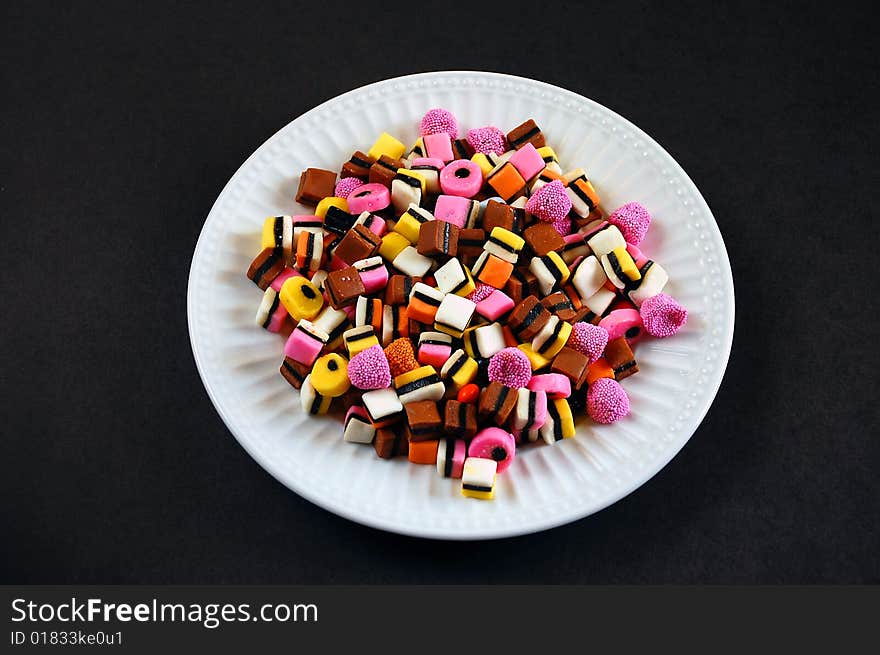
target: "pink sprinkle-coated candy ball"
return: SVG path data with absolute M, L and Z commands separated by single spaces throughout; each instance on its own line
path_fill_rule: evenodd
M 599 423 L 610 424 L 628 415 L 630 410 L 630 404 L 627 394 L 617 381 L 610 378 L 600 378 L 590 384 L 587 394 L 587 407 L 588 413 L 592 419 Z
M 588 323 L 582 322 L 578 322 L 573 325 L 571 334 L 566 345 L 571 348 L 587 356 L 589 364 L 593 363 L 601 357 L 608 342 L 608 332 L 602 327 Z
M 501 154 L 505 152 L 507 148 L 507 144 L 505 134 L 498 128 L 490 126 L 479 128 L 468 130 L 466 140 L 476 152 L 486 154 Z
M 572 208 L 572 202 L 566 193 L 565 188 L 560 180 L 556 180 L 543 186 L 529 198 L 525 208 L 527 212 L 536 216 L 541 220 L 552 223 L 564 219 Z
M 334 192 L 334 196 L 342 198 L 348 198 L 351 192 L 365 184 L 358 177 L 346 177 L 348 178 L 343 178 L 337 183 Z
M 648 231 L 651 220 L 651 215 L 645 207 L 637 202 L 630 202 L 613 211 L 607 218 L 608 222 L 618 227 L 625 240 L 629 243 L 638 246 L 644 238 Z
M 645 329 L 650 335 L 659 338 L 665 338 L 673 335 L 686 323 L 688 315 L 687 309 L 670 296 L 664 293 L 660 293 L 645 300 L 641 305 L 640 312 Z
M 377 345 L 368 348 L 353 356 L 348 365 L 348 374 L 352 385 L 359 389 L 365 390 L 384 389 L 390 387 L 392 379 L 388 360 L 381 346 Z
M 569 235 L 571 231 L 572 222 L 567 216 L 561 219 L 554 220 L 551 224 L 558 233 L 563 237 Z
M 428 111 L 421 120 L 420 125 L 420 133 L 422 136 L 442 133 L 447 133 L 451 139 L 458 139 L 458 125 L 455 116 L 447 110 L 440 108 L 433 108 Z
M 498 382 L 508 387 L 515 388 L 521 388 L 527 386 L 532 376 L 532 370 L 528 357 L 518 348 L 509 347 L 503 349 L 491 357 L 488 366 L 488 377 L 490 381 Z
M 466 297 L 473 302 L 477 303 L 489 297 L 496 289 L 490 285 L 481 283 L 477 283 L 475 289 L 469 294 Z

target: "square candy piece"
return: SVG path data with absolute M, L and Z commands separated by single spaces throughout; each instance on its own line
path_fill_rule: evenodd
M 532 143 L 527 142 L 512 155 L 509 161 L 519 172 L 522 177 L 526 180 L 530 180 L 539 174 L 545 168 L 545 163 L 543 158 Z
M 453 224 L 460 228 L 466 228 L 471 208 L 471 201 L 467 198 L 457 196 L 443 195 L 439 195 L 437 199 L 434 211 L 434 219 L 448 222 Z
M 460 337 L 468 325 L 476 308 L 475 302 L 453 293 L 447 293 L 441 302 L 435 316 L 435 329 L 455 337 Z
M 559 251 L 563 249 L 566 244 L 564 239 L 556 229 L 549 223 L 541 221 L 527 228 L 523 234 L 525 241 L 536 256 L 542 257 L 553 251 Z
M 404 409 L 410 434 L 410 441 L 414 442 L 435 439 L 441 433 L 443 422 L 436 401 L 430 400 L 423 400 L 404 404 Z
M 296 202 L 309 205 L 317 205 L 323 198 L 333 196 L 336 182 L 336 172 L 315 168 L 307 168 L 301 175 L 298 188 L 295 197 Z
M 420 227 L 417 249 L 420 254 L 431 257 L 441 255 L 454 258 L 457 254 L 457 246 L 459 235 L 459 228 L 456 224 L 442 220 L 424 222 Z
M 477 411 L 475 403 L 464 403 L 451 399 L 446 401 L 444 416 L 444 423 L 443 427 L 445 432 L 450 435 L 467 440 L 473 437 L 476 433 L 478 428 L 477 417 Z
M 357 269 L 353 265 L 342 269 L 330 272 L 327 277 L 325 284 L 326 292 L 331 305 L 335 310 L 346 306 L 353 305 L 356 301 L 358 296 L 365 295 L 366 291 Z
M 543 148 L 546 144 L 544 136 L 539 128 L 533 119 L 529 119 L 512 130 L 507 135 L 507 140 L 512 148 L 519 149 L 530 143 L 536 148 Z

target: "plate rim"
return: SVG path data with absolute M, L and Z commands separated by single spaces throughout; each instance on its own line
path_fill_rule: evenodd
M 655 139 L 629 120 L 606 106 L 569 89 L 535 79 L 503 73 L 479 70 L 444 70 L 403 75 L 372 82 L 331 97 L 287 122 L 256 148 L 236 170 L 223 187 L 208 212 L 197 239 L 190 265 L 187 284 L 187 323 L 191 349 L 202 384 L 220 418 L 239 444 L 263 469 L 284 486 L 306 500 L 336 515 L 365 526 L 402 535 L 448 541 L 488 540 L 533 534 L 578 521 L 595 514 L 626 497 L 650 481 L 677 456 L 699 428 L 716 399 L 727 370 L 734 337 L 736 306 L 732 268 L 723 235 L 714 214 L 699 189 L 678 161 Z M 291 124 L 349 96 L 389 84 L 456 75 L 480 75 L 515 83 L 537 84 L 549 91 L 571 95 L 612 115 L 662 152 L 682 181 L 702 202 L 711 219 L 721 246 L 722 261 L 717 262 L 718 267 L 728 274 L 721 276 L 730 300 L 728 319 L 718 355 L 718 377 L 713 382 L 708 402 L 699 411 L 693 428 L 677 445 L 662 453 L 655 465 L 641 470 L 629 486 L 622 487 L 585 512 L 534 521 L 528 525 L 508 525 L 487 529 L 478 533 L 474 530 L 446 534 L 441 528 L 400 524 L 377 517 L 360 515 L 324 500 L 320 495 L 311 493 L 308 487 L 286 478 L 270 459 L 264 457 L 242 436 L 218 399 L 214 388 L 206 376 L 195 333 L 193 298 L 195 285 L 194 270 L 197 259 L 205 247 L 207 229 L 215 212 L 243 172 L 265 147 L 279 137 Z

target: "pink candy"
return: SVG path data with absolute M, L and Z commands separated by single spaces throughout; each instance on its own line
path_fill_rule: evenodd
M 424 136 L 441 133 L 447 133 L 451 139 L 458 139 L 458 125 L 455 116 L 447 110 L 440 108 L 433 108 L 427 112 L 421 120 L 420 125 L 420 135 Z
M 518 348 L 509 347 L 501 350 L 491 357 L 488 366 L 488 377 L 490 381 L 497 382 L 512 388 L 521 388 L 527 386 L 532 376 L 532 370 L 528 357 Z
M 468 456 L 492 459 L 497 462 L 497 473 L 501 473 L 508 468 L 514 459 L 516 446 L 515 440 L 512 434 L 500 428 L 494 427 L 487 427 L 476 434 L 468 445 Z
M 337 183 L 333 194 L 338 197 L 347 199 L 352 191 L 364 185 L 363 181 L 356 177 L 341 178 Z
M 445 133 L 440 133 L 423 136 L 424 147 L 427 158 L 439 160 L 444 163 L 451 162 L 454 158 L 450 137 Z
M 466 140 L 476 152 L 486 154 L 501 154 L 505 152 L 507 148 L 507 144 L 505 134 L 498 128 L 491 126 L 468 130 Z
M 687 321 L 688 311 L 672 297 L 664 293 L 660 293 L 645 300 L 641 305 L 640 312 L 644 325 L 645 330 L 654 337 L 663 338 L 674 335 Z
M 388 207 L 391 203 L 391 197 L 388 187 L 378 183 L 369 183 L 359 187 L 350 194 L 347 199 L 348 203 L 348 213 L 355 215 L 360 215 L 363 211 L 373 212 L 377 212 Z
M 563 237 L 568 236 L 571 232 L 571 221 L 567 216 L 561 219 L 554 220 L 551 224 L 558 233 Z
M 471 198 L 479 192 L 483 184 L 482 170 L 475 162 L 465 159 L 459 159 L 448 164 L 441 170 L 439 178 L 442 191 L 447 195 Z
M 568 398 L 571 394 L 571 380 L 565 375 L 557 373 L 547 373 L 533 376 L 526 387 L 532 391 L 545 391 L 550 398 Z
M 599 378 L 589 385 L 587 396 L 587 409 L 591 418 L 599 423 L 610 424 L 629 414 L 630 406 L 627 394 L 618 382 L 610 378 Z
M 634 309 L 621 308 L 613 310 L 609 313 L 599 322 L 599 326 L 608 331 L 608 339 L 611 340 L 621 337 L 625 337 L 630 344 L 637 343 L 643 335 L 643 320 L 639 312 Z
M 647 233 L 651 220 L 651 215 L 645 207 L 637 202 L 630 202 L 620 207 L 611 213 L 607 219 L 610 224 L 617 226 L 626 241 L 634 245 L 638 246 L 644 238 Z
M 544 221 L 552 223 L 564 219 L 572 208 L 572 202 L 566 193 L 565 188 L 560 180 L 556 180 L 543 186 L 530 197 L 525 208 L 527 212 L 532 214 Z
M 509 161 L 526 181 L 530 180 L 540 173 L 545 167 L 545 163 L 542 157 L 532 143 L 527 143 L 520 148 L 510 157 Z
M 589 364 L 593 363 L 601 357 L 608 342 L 608 332 L 602 327 L 583 322 L 578 322 L 573 325 L 572 332 L 566 345 L 571 348 L 587 356 Z
M 351 383 L 358 389 L 367 390 L 384 389 L 389 387 L 392 381 L 389 364 L 382 347 L 378 345 L 374 345 L 360 352 L 352 357 L 348 365 L 348 373 Z

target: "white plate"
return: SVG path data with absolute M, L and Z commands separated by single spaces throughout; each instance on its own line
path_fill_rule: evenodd
M 729 261 L 719 229 L 700 192 L 673 158 L 641 130 L 605 107 L 572 92 L 537 81 L 486 72 L 436 72 L 385 80 L 341 95 L 298 117 L 263 144 L 238 170 L 220 194 L 207 218 L 193 256 L 188 289 L 188 320 L 194 356 L 207 391 L 227 426 L 246 450 L 277 479 L 310 501 L 349 519 L 389 531 L 434 538 L 477 539 L 524 534 L 556 526 L 587 516 L 622 498 L 648 480 L 678 452 L 694 432 L 714 399 L 728 360 L 734 324 L 734 293 Z M 259 249 L 261 224 L 267 215 L 311 213 L 292 201 L 301 170 L 312 165 L 336 171 L 355 149 L 366 150 L 379 133 L 386 130 L 410 145 L 417 135 L 418 120 L 428 108 L 440 106 L 453 111 L 463 129 L 493 124 L 507 130 L 533 116 L 566 168 L 585 167 L 608 210 L 628 201 L 640 201 L 655 217 L 643 249 L 668 270 L 671 280 L 667 290 L 690 310 L 688 325 L 672 339 L 643 341 L 635 348 L 641 372 L 622 383 L 631 398 L 632 416 L 611 426 L 599 426 L 584 418 L 579 421 L 577 437 L 552 446 L 535 446 L 521 451 L 508 471 L 499 477 L 496 500 L 488 502 L 462 498 L 457 481 L 440 478 L 433 467 L 378 459 L 371 447 L 343 442 L 338 417 L 309 418 L 300 408 L 298 395 L 278 373 L 284 340 L 255 326 L 253 317 L 262 295 L 243 273 Z

